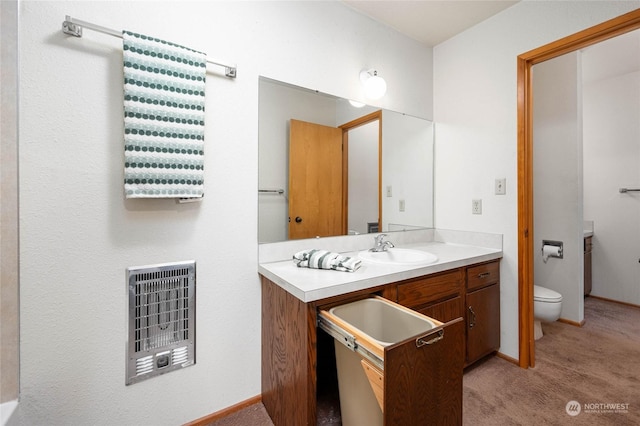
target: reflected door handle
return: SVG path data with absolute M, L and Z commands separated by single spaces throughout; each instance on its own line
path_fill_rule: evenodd
M 295 218 L 295 222 L 297 223 L 301 223 L 302 222 L 302 218 L 298 216 L 298 217 Z

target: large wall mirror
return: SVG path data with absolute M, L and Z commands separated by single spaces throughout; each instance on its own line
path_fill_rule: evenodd
M 433 160 L 434 130 L 432 121 L 365 105 L 355 105 L 344 99 L 261 77 L 259 84 L 259 134 L 258 241 L 263 244 L 291 239 L 395 231 L 433 227 Z

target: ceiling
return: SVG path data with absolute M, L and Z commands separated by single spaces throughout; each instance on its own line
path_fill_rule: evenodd
M 347 5 L 377 21 L 395 29 L 401 33 L 427 46 L 432 47 L 477 24 L 513 5 L 519 1 L 497 0 L 489 1 L 483 0 L 344 0 Z

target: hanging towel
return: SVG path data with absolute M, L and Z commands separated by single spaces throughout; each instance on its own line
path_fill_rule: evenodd
M 299 267 L 304 267 L 318 269 L 325 269 L 349 272 L 355 272 L 361 265 L 361 260 L 354 258 L 327 251 L 327 250 L 312 249 L 310 250 L 304 250 L 297 253 L 293 256 L 293 262 Z
M 204 196 L 204 123 L 205 99 L 206 54 L 158 39 L 123 30 L 124 93 L 125 193 L 126 198 L 196 198 Z

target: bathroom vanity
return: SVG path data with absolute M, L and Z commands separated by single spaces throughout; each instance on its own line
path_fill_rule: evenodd
M 434 344 L 417 348 L 419 342 L 415 337 L 384 348 L 384 422 L 388 425 L 421 424 L 427 417 L 430 424 L 462 424 L 462 375 L 464 367 L 500 348 L 499 263 L 502 256 L 500 239 L 500 248 L 430 241 L 416 246 L 438 256 L 438 262 L 425 266 L 381 265 L 366 263 L 354 273 L 298 268 L 289 260 L 259 264 L 262 286 L 262 401 L 275 425 L 314 425 L 318 422 L 317 404 L 319 380 L 323 380 L 323 374 L 318 373 L 318 364 L 327 353 L 322 333 L 318 326 L 319 310 L 375 295 L 388 299 L 444 323 L 444 337 Z
M 466 319 L 466 329 L 464 342 L 465 354 L 465 367 L 500 348 L 500 320 L 499 259 L 494 261 L 463 267 L 398 283 L 385 286 L 382 296 L 437 320 L 445 322 L 461 317 Z

